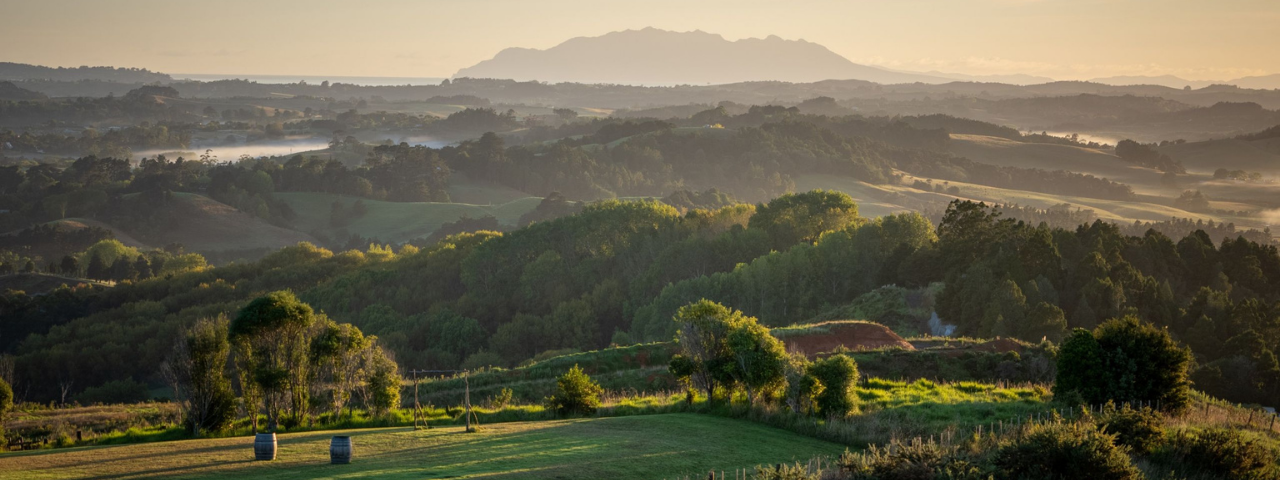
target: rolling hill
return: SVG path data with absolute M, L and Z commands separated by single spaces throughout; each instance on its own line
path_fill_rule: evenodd
M 1212 172 L 1218 168 L 1239 169 L 1262 172 L 1271 175 L 1280 175 L 1280 137 L 1271 139 L 1257 140 L 1222 139 L 1171 145 L 1160 147 L 1160 151 L 1181 162 L 1190 170 Z
M 535 197 L 523 197 L 496 205 L 457 203 L 412 202 L 389 202 L 361 199 L 367 213 L 341 226 L 335 226 L 329 222 L 333 202 L 339 201 L 347 208 L 352 207 L 358 198 L 320 193 L 287 192 L 274 195 L 285 202 L 298 214 L 293 226 L 298 230 L 308 232 L 318 232 L 328 235 L 339 234 L 343 231 L 357 234 L 383 242 L 400 243 L 429 235 L 445 223 L 452 222 L 464 217 L 479 218 L 489 215 L 495 216 L 502 225 L 514 225 L 521 215 L 535 208 L 542 199 Z M 472 192 L 473 198 L 481 198 L 479 194 Z
M 854 79 L 886 84 L 923 82 L 937 84 L 952 81 L 946 78 L 920 74 L 898 72 L 856 64 L 820 45 L 802 40 L 785 40 L 776 36 L 729 41 L 719 35 L 699 31 L 677 32 L 647 28 L 608 33 L 597 37 L 577 37 L 545 50 L 522 48 L 506 48 L 492 58 L 458 71 L 454 77 L 515 79 L 520 81 L 569 82 L 640 85 L 721 84 L 755 81 L 811 82 L 833 79 Z
M 233 207 L 199 194 L 174 192 L 174 202 L 159 211 L 160 224 L 146 227 L 109 224 L 86 219 L 68 219 L 61 222 L 97 226 L 111 230 L 122 242 L 132 246 L 144 246 L 159 247 L 173 243 L 182 244 L 187 251 L 202 253 L 264 249 L 275 249 L 303 242 L 317 242 L 310 235 L 270 224 L 261 219 L 237 210 Z

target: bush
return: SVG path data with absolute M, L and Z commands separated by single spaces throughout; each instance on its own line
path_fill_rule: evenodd
M 547 399 L 548 407 L 560 414 L 565 415 L 577 414 L 588 415 L 594 414 L 600 405 L 599 396 L 604 390 L 575 364 L 568 372 L 558 378 L 556 393 Z
M 96 387 L 87 388 L 74 398 L 80 404 L 115 404 L 134 403 L 146 400 L 149 396 L 149 390 L 147 385 L 130 379 L 110 381 Z
M 9 384 L 2 378 L 0 378 L 0 426 L 2 426 L 7 414 L 13 407 L 13 393 Z
M 869 450 L 855 454 L 847 452 L 838 460 L 842 471 L 846 472 L 851 480 L 926 480 L 931 479 L 970 480 L 981 480 L 987 478 L 979 465 L 959 452 L 958 449 L 945 447 L 931 441 L 895 445 L 891 448 L 883 448 L 873 445 Z
M 371 374 L 367 380 L 368 386 L 371 391 L 371 405 L 367 405 L 375 416 L 380 416 L 392 411 L 400 406 L 400 395 L 403 380 L 398 371 L 398 366 L 383 350 L 380 346 L 374 344 L 370 364 Z
M 1172 473 L 1186 477 L 1206 476 L 1244 480 L 1271 480 L 1280 478 L 1280 473 L 1277 469 L 1277 452 L 1256 440 L 1246 438 L 1240 432 L 1224 429 L 1212 429 L 1196 433 L 1183 431 L 1173 436 L 1152 455 L 1153 462 L 1166 468 Z
M 793 465 L 785 464 L 778 464 L 773 466 L 767 465 L 761 465 L 756 467 L 756 472 L 750 477 L 754 480 L 821 480 L 823 477 L 820 470 L 813 469 L 808 466 L 797 463 Z M 712 472 L 710 476 L 714 477 L 716 473 Z
M 503 366 L 505 363 L 502 357 L 495 353 L 487 351 L 480 351 L 469 356 L 461 364 L 460 369 L 470 371 L 479 370 L 485 368 L 499 366 Z
M 829 417 L 845 417 L 855 408 L 855 400 L 853 394 L 853 387 L 857 382 L 859 377 L 856 363 L 852 358 L 844 354 L 836 354 L 814 362 L 808 368 L 808 376 L 814 379 L 820 385 L 819 392 L 814 398 L 820 413 Z
M 1124 402 L 1147 401 L 1160 406 L 1162 410 L 1175 413 L 1183 411 L 1190 402 L 1190 383 L 1188 370 L 1192 359 L 1190 351 L 1174 342 L 1167 331 L 1131 316 L 1106 322 L 1092 332 L 1077 330 L 1063 343 L 1058 360 L 1058 374 L 1054 388 L 1055 397 L 1064 398 L 1076 398 L 1073 392 L 1090 405 L 1109 401 Z
M 506 407 L 511 402 L 513 395 L 513 391 L 509 388 L 502 388 L 498 394 L 491 400 L 491 408 L 500 410 Z
M 1147 407 L 1135 409 L 1127 405 L 1119 409 L 1112 402 L 1105 406 L 1096 423 L 1104 432 L 1116 435 L 1116 442 L 1127 447 L 1135 454 L 1144 455 L 1160 444 L 1164 437 L 1163 422 L 1161 416 L 1151 408 Z
M 996 478 L 1013 480 L 1080 479 L 1105 480 L 1141 480 L 1141 473 L 1132 463 L 1124 448 L 1116 446 L 1114 442 L 1115 436 L 1100 431 L 1091 424 L 1082 422 L 1040 424 L 1029 426 L 1024 434 L 1000 446 L 994 455 L 993 462 L 996 469 Z

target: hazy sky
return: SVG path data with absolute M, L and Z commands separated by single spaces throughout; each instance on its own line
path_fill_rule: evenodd
M 985 74 L 1025 73 L 1072 80 L 1115 75 L 1173 75 L 1200 80 L 1280 73 L 1280 1 L 1276 0 L 489 0 L 217 0 L 0 0 L 0 60 L 58 66 L 101 65 L 142 67 L 168 73 L 269 74 L 363 76 L 445 77 L 511 46 L 547 48 L 574 36 L 595 36 L 617 30 L 651 27 L 680 31 L 699 30 L 721 34 L 730 40 L 773 35 L 819 43 L 856 62 L 906 70 Z

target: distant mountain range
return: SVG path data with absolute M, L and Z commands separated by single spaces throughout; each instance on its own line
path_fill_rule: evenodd
M 174 80 L 169 75 L 138 68 L 94 67 L 83 66 L 71 68 L 63 67 L 52 67 L 6 62 L 0 62 L 0 80 L 18 81 L 29 80 L 75 81 L 90 80 L 133 83 L 170 82 Z
M 458 71 L 453 77 L 513 79 L 523 81 L 536 80 L 554 83 L 564 82 L 646 85 L 725 84 L 752 81 L 780 81 L 803 83 L 827 80 L 861 80 L 885 84 L 912 83 L 946 83 L 954 79 L 939 76 L 896 71 L 856 64 L 820 45 L 802 40 L 785 40 L 775 36 L 728 41 L 719 35 L 700 31 L 676 32 L 647 28 L 608 33 L 597 37 L 577 37 L 545 50 L 522 48 L 507 48 L 494 57 Z
M 1120 86 L 1129 85 L 1156 85 L 1174 88 L 1184 88 L 1189 86 L 1193 89 L 1198 89 L 1213 85 L 1233 85 L 1240 88 L 1269 90 L 1274 89 L 1280 89 L 1280 74 L 1272 74 L 1274 75 L 1246 77 L 1230 80 L 1220 80 L 1200 81 L 1188 80 L 1172 75 L 1150 76 L 1117 76 L 1092 79 L 1091 82 Z
M 801 40 L 787 40 L 774 36 L 728 41 L 719 35 L 700 31 L 678 32 L 647 28 L 608 33 L 597 37 L 576 37 L 548 49 L 506 48 L 490 59 L 458 71 L 453 77 L 508 79 L 530 81 L 649 85 L 714 85 L 755 81 L 816 82 L 826 80 L 861 80 L 884 84 L 918 83 L 941 84 L 955 81 L 1033 85 L 1054 82 L 1052 78 L 1025 74 L 973 75 L 935 71 L 913 72 L 856 64 L 818 44 Z M 1242 88 L 1261 89 L 1280 89 L 1280 74 L 1223 81 L 1190 81 L 1172 75 L 1154 76 L 1119 76 L 1095 79 L 1089 81 L 1110 85 L 1155 85 L 1177 88 L 1191 87 L 1197 89 L 1216 84 L 1236 85 Z

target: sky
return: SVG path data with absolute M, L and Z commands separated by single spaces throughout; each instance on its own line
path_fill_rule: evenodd
M 771 35 L 819 43 L 855 62 L 908 71 L 936 71 L 977 75 L 1022 73 L 1064 80 L 1126 75 L 1176 75 L 1189 80 L 1217 80 L 1280 73 L 1280 1 L 1272 0 L 463 0 L 1 0 L 0 61 L 57 66 L 103 65 L 144 68 L 167 73 L 421 77 L 447 77 L 508 47 L 547 48 L 573 37 L 648 27 L 679 31 L 701 30 L 722 35 L 730 40 Z

